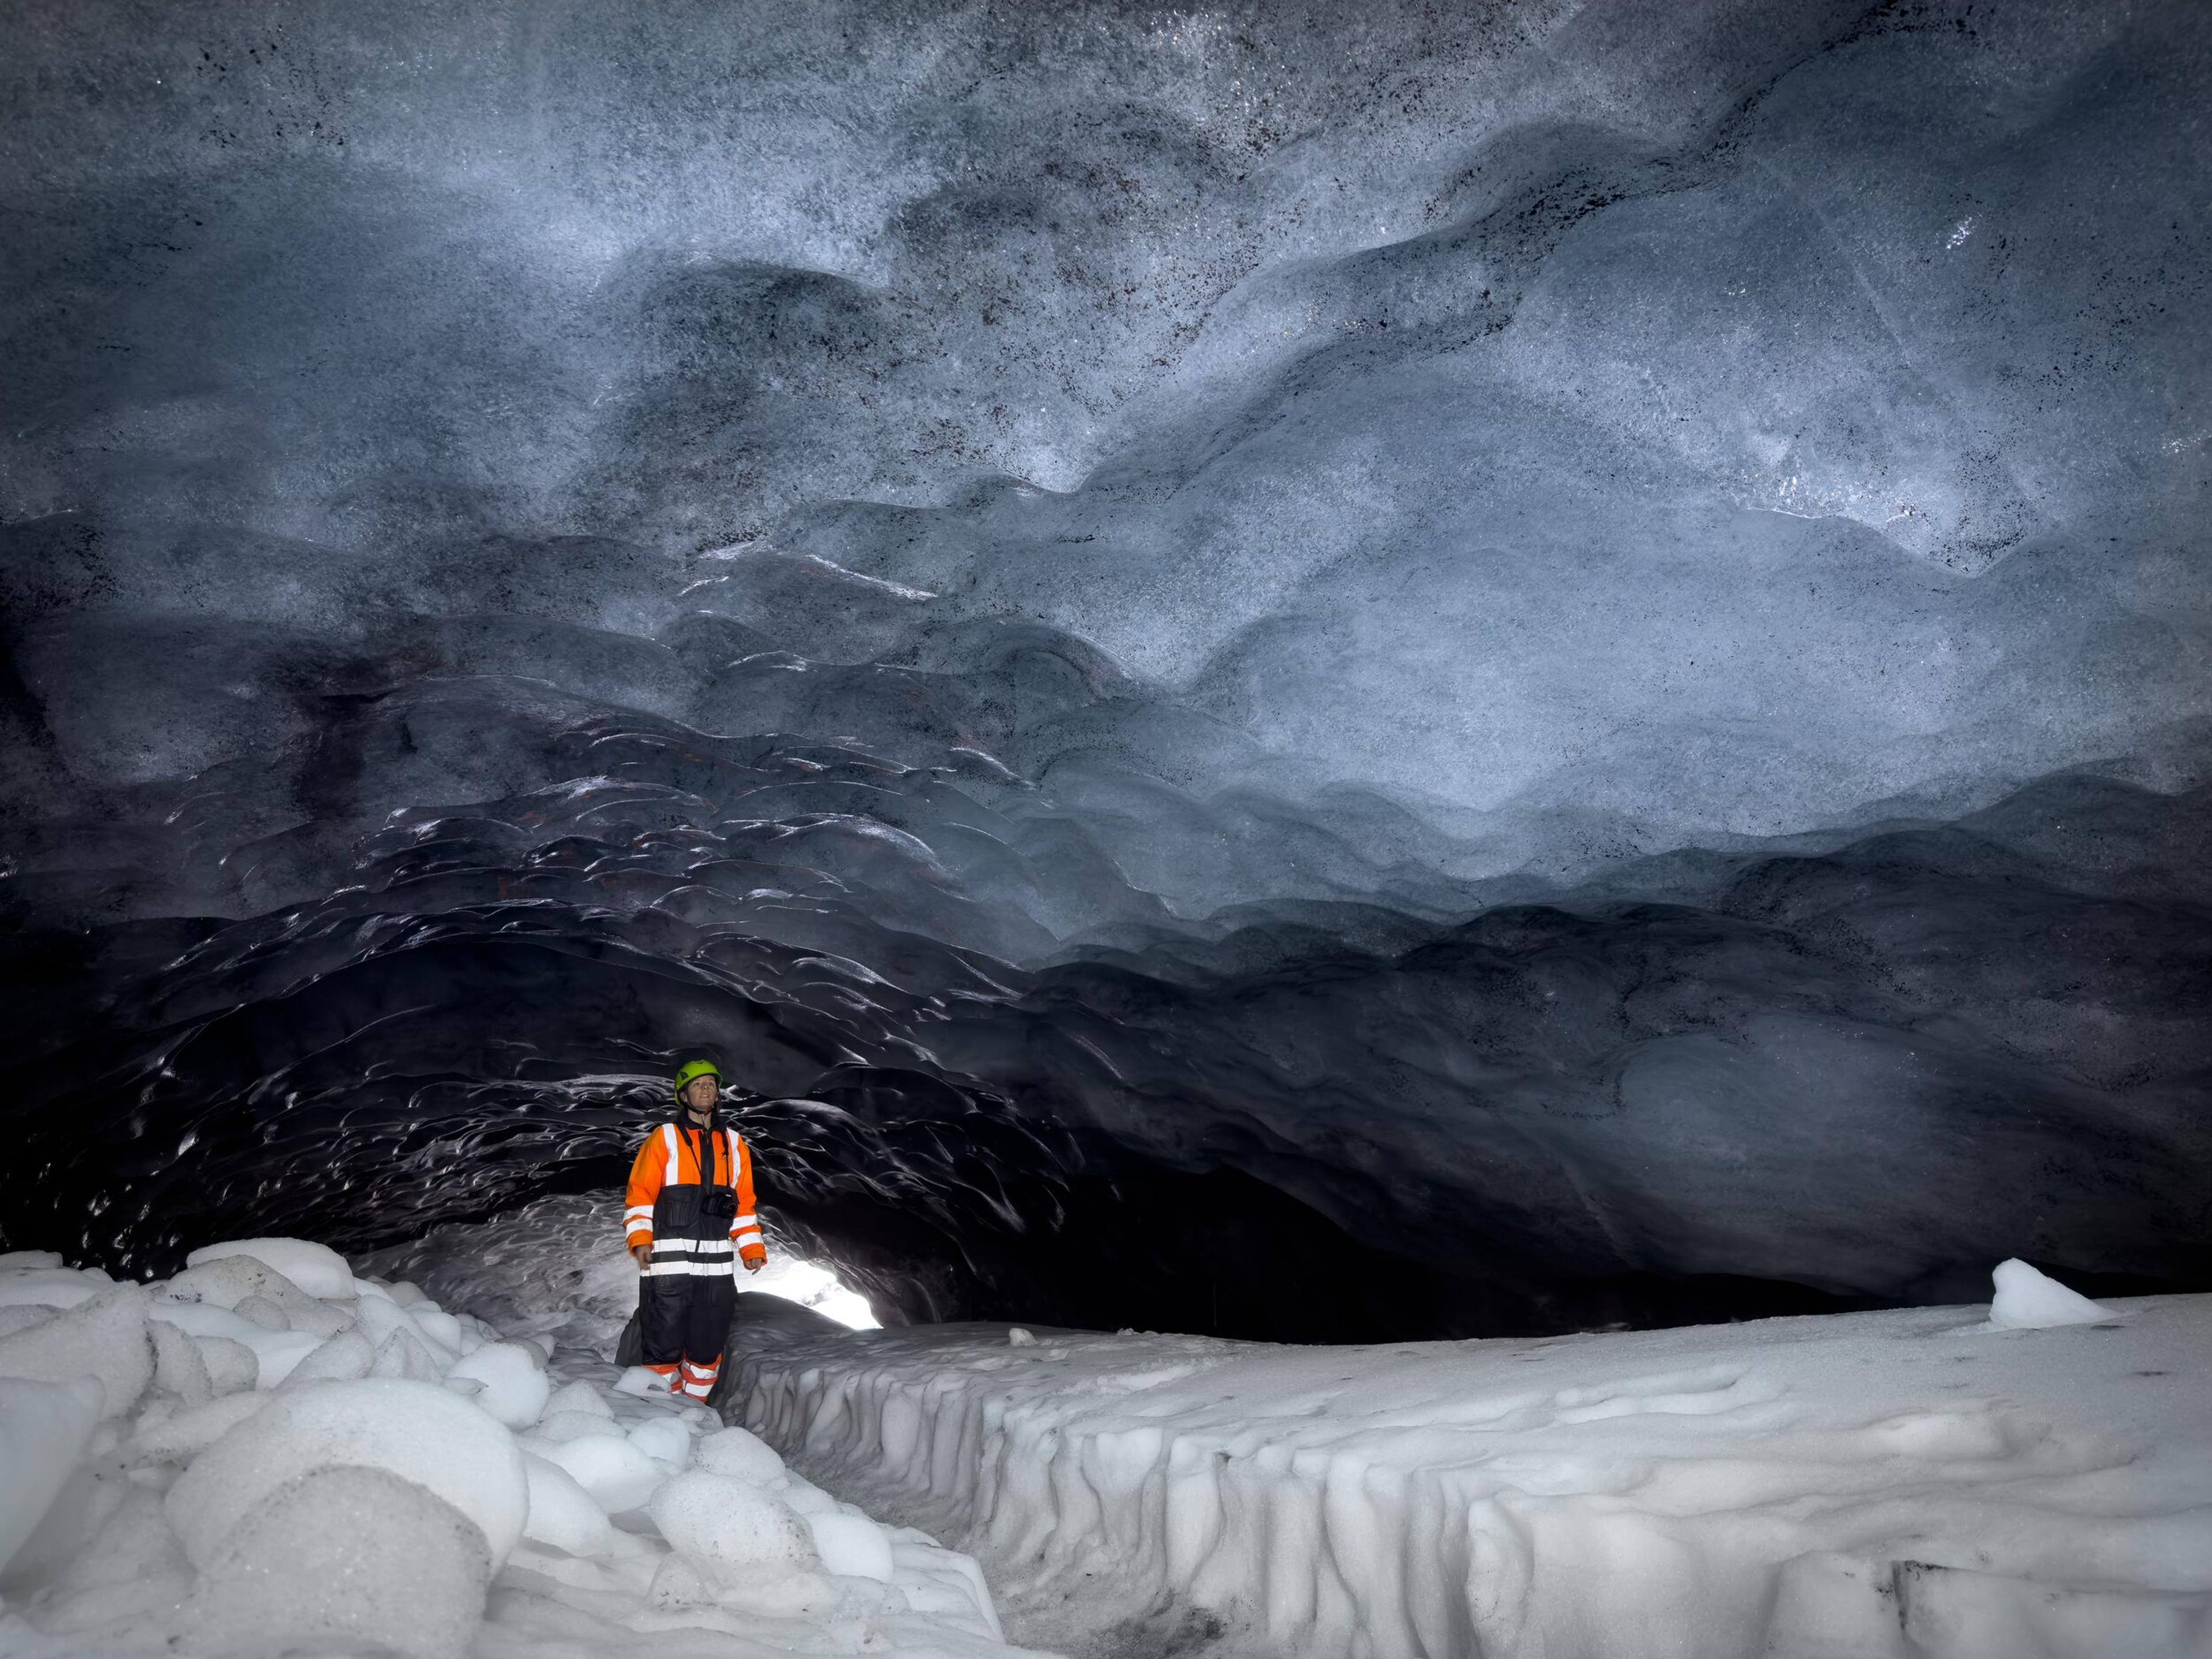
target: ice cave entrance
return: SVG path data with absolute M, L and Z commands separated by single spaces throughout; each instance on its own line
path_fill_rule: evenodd
M 773 1252 L 769 1265 L 741 1287 L 745 1290 L 771 1294 L 810 1309 L 851 1330 L 880 1328 L 866 1297 L 845 1285 L 832 1268 L 823 1264 Z

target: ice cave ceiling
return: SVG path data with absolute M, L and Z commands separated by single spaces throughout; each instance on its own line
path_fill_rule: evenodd
M 1955 1296 L 2008 1254 L 2120 1282 L 2212 1285 L 2212 895 L 2205 771 L 2212 702 L 2212 9 L 2172 3 L 1550 0 L 1159 7 L 762 0 L 175 6 L 26 0 L 0 21 L 0 956 L 4 1240 L 155 1266 L 204 1238 L 273 1230 L 357 1247 L 616 1176 L 676 1054 L 706 1048 L 744 1089 L 771 1215 L 902 1311 L 1310 1337 L 1462 1333 Z

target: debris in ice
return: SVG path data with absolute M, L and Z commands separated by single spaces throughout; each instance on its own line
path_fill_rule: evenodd
M 2015 1257 L 2001 1263 L 1993 1272 L 1995 1294 L 1990 1308 L 1989 1323 L 2002 1328 L 2047 1328 L 2096 1322 L 2117 1317 L 2114 1312 L 2066 1287 Z

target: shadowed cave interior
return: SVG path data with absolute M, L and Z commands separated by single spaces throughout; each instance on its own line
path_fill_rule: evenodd
M 2209 813 L 2212 18 L 2192 4 L 1115 5 L 150 6 L 33 3 L 3 23 L 6 312 L 0 448 L 0 1091 L 13 1143 L 0 1243 L 152 1273 L 208 1240 L 270 1232 L 362 1251 L 554 1193 L 611 1189 L 682 1056 L 720 1059 L 778 1237 L 837 1267 L 890 1321 L 983 1316 L 1315 1341 L 1524 1333 L 1975 1298 L 1994 1260 L 2024 1256 L 2094 1294 L 2212 1287 L 2212 813 Z

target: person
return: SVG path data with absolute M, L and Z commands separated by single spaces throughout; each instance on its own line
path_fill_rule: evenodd
M 677 1115 L 649 1133 L 634 1160 L 626 1193 L 625 1240 L 641 1272 L 639 1330 L 641 1362 L 669 1379 L 670 1391 L 703 1401 L 718 1376 L 735 1304 L 735 1261 L 741 1259 L 748 1273 L 758 1273 L 767 1259 L 763 1237 L 756 1214 L 750 1149 L 735 1130 L 716 1122 L 721 1079 L 713 1061 L 699 1059 L 684 1065 L 675 1076 Z

